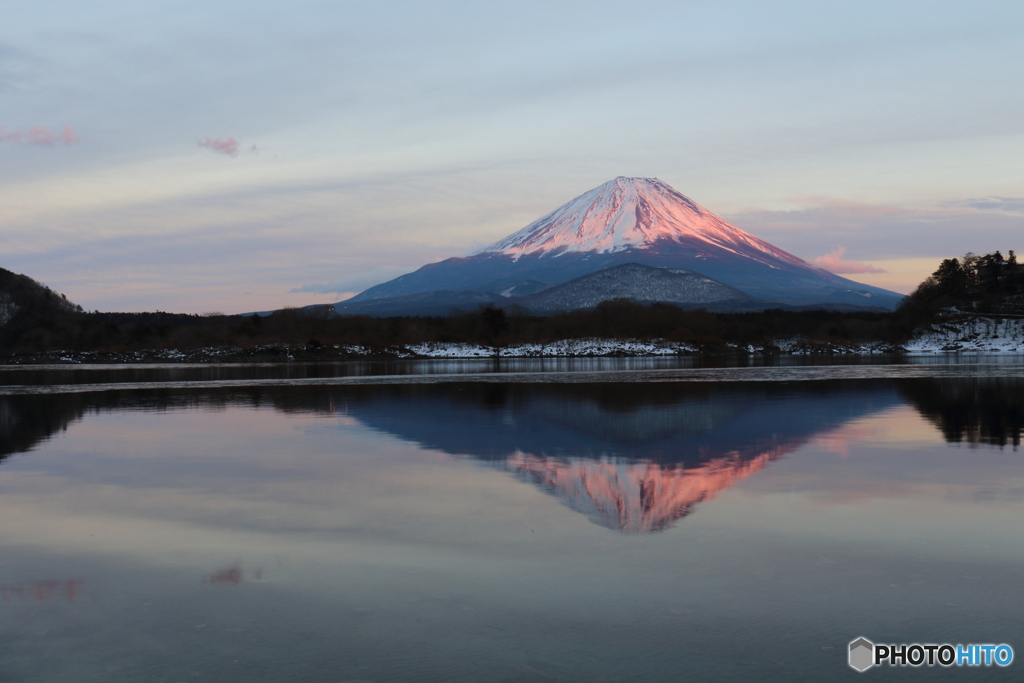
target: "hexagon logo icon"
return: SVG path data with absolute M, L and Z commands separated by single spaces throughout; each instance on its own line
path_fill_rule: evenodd
M 849 647 L 848 662 L 850 666 L 859 672 L 864 672 L 873 665 L 874 653 L 874 644 L 863 637 L 859 638 L 849 643 Z

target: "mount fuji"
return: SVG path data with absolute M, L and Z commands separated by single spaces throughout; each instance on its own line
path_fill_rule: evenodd
M 761 308 L 780 305 L 801 306 L 896 308 L 903 295 L 848 280 L 819 268 L 724 221 L 658 179 L 619 177 L 583 194 L 522 229 L 466 257 L 450 258 L 370 288 L 335 307 L 339 313 L 402 314 L 470 303 L 518 301 L 529 307 L 530 296 L 573 279 L 627 263 L 686 271 L 734 288 L 758 302 Z M 685 291 L 665 300 L 686 301 Z

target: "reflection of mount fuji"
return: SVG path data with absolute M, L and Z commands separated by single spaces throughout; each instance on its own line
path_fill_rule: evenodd
M 746 460 L 734 454 L 711 460 L 700 466 L 666 466 L 656 463 L 638 463 L 618 462 L 613 459 L 547 458 L 517 452 L 508 458 L 505 466 L 520 477 L 563 499 L 569 507 L 588 516 L 595 523 L 627 533 L 662 531 L 688 514 L 696 503 L 711 500 L 715 494 L 765 467 L 768 463 L 793 449 L 795 445 L 787 449 L 776 447 Z
M 901 403 L 893 384 L 861 383 L 844 384 L 841 389 L 831 383 L 803 383 L 799 385 L 739 384 L 638 383 L 579 385 L 463 385 L 405 386 L 369 393 L 341 408 L 370 427 L 455 455 L 467 455 L 487 461 L 551 493 L 602 526 L 629 533 L 660 531 L 691 512 L 692 508 L 799 447 L 818 433 L 834 430 L 847 421 Z

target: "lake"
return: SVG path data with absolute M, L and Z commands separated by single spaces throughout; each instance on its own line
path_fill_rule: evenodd
M 301 365 L 0 367 L 0 682 L 291 681 L 338 683 L 409 681 L 669 681 L 1020 680 L 1019 666 L 874 668 L 861 675 L 847 665 L 847 644 L 861 635 L 876 643 L 1008 643 L 1024 657 L 1024 470 L 1019 442 L 1024 423 L 1024 357 L 983 357 L 821 362 L 804 359 L 611 359 L 397 362 Z

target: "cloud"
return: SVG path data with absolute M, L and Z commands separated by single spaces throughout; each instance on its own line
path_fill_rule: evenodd
M 982 210 L 994 210 L 1008 212 L 1019 213 L 1024 212 L 1024 197 L 1001 197 L 995 196 L 992 197 L 969 199 L 964 202 L 964 206 Z
M 373 268 L 363 273 L 336 281 L 306 284 L 289 290 L 290 293 L 336 294 L 348 298 L 373 286 L 390 280 L 400 275 L 405 274 L 415 269 L 405 266 L 390 265 Z
M 239 149 L 239 141 L 232 137 L 226 138 L 207 138 L 199 142 L 198 145 L 209 149 L 215 152 L 221 153 L 233 157 L 237 156 Z
M 289 293 L 315 293 L 324 294 L 333 293 L 338 294 L 347 292 L 349 287 L 343 280 L 337 282 L 315 283 L 306 284 L 289 290 Z
M 1024 232 L 1024 211 L 1010 212 L 1012 198 L 1003 197 L 1003 210 L 986 210 L 967 206 L 968 202 L 995 204 L 995 200 L 964 199 L 928 206 L 888 206 L 867 204 L 817 201 L 797 210 L 781 211 L 748 211 L 721 216 L 738 227 L 810 262 L 812 255 L 830 252 L 838 244 L 846 245 L 850 250 L 874 261 L 925 257 L 948 258 L 970 251 L 984 253 L 1011 248 Z
M 875 267 L 869 264 L 843 260 L 846 251 L 845 247 L 839 246 L 833 251 L 823 256 L 814 259 L 810 262 L 817 267 L 826 270 L 835 274 L 853 274 L 884 273 L 887 271 Z
M 241 140 L 231 137 L 225 138 L 207 138 L 198 142 L 199 146 L 208 148 L 212 151 L 234 157 L 244 151 L 258 155 L 259 151 L 256 144 L 251 144 L 246 148 L 241 148 Z
M 60 144 L 67 146 L 80 142 L 80 138 L 70 126 L 64 126 L 63 131 L 56 133 L 40 127 L 34 127 L 26 132 L 21 130 L 7 131 L 6 127 L 0 127 L 0 142 L 5 142 L 13 144 L 25 144 L 50 147 Z

